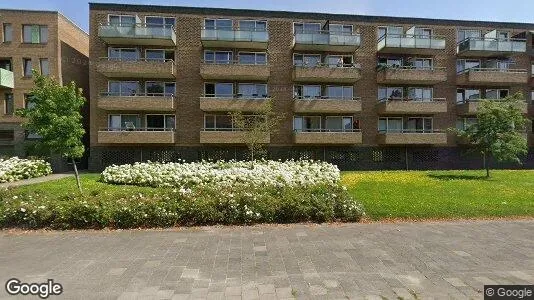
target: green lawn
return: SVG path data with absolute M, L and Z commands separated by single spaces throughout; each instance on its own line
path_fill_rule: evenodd
M 394 218 L 416 219 L 435 218 L 472 218 L 518 216 L 534 216 L 534 170 L 497 170 L 492 172 L 492 177 L 486 180 L 484 171 L 396 171 L 374 172 L 342 172 L 342 182 L 348 189 L 351 194 L 363 204 L 368 217 L 375 220 Z

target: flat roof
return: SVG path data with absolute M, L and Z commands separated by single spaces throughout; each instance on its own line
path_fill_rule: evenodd
M 28 13 L 38 13 L 51 14 L 55 14 L 59 16 L 57 17 L 61 17 L 68 21 L 71 24 L 77 29 L 83 33 L 88 36 L 88 33 L 84 30 L 77 24 L 69 18 L 60 12 L 59 11 L 47 10 L 42 10 L 22 9 L 8 9 L 0 8 L 0 13 L 3 11 L 9 12 Z
M 411 24 L 430 24 L 452 26 L 474 26 L 500 28 L 509 28 L 529 30 L 534 30 L 534 23 L 500 22 L 493 21 L 467 20 L 438 19 L 426 18 L 378 16 L 343 14 L 303 12 L 265 10 L 220 8 L 202 7 L 172 6 L 145 5 L 131 4 L 107 3 L 89 3 L 90 10 L 138 11 L 143 12 L 175 13 L 188 14 L 215 15 L 224 15 L 243 16 L 263 18 L 286 18 L 309 19 L 356 22 L 388 23 Z

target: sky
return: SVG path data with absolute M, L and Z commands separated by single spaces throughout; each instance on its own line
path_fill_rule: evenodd
M 444 1 L 432 0 L 296 0 L 148 0 L 94 0 L 90 2 L 113 3 L 123 3 L 153 5 L 165 5 L 254 9 L 317 12 L 387 16 L 433 18 L 446 19 L 475 20 L 534 23 L 534 0 L 448 0 Z M 88 27 L 88 0 L 0 0 L 0 8 L 44 10 L 57 10 L 75 22 L 82 28 L 87 31 Z

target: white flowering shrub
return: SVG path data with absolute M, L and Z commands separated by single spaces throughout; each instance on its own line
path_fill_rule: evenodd
M 39 177 L 51 174 L 52 170 L 50 164 L 43 160 L 21 159 L 17 157 L 13 157 L 8 159 L 0 159 L 0 183 L 11 182 L 31 178 Z
M 215 186 L 220 188 L 241 186 L 258 187 L 307 187 L 317 185 L 337 185 L 340 180 L 340 172 L 337 166 L 325 162 L 313 161 L 260 161 L 253 164 L 249 162 L 204 162 L 182 163 L 138 163 L 107 167 L 102 173 L 102 181 L 109 183 L 148 186 L 167 186 L 188 188 L 202 186 Z

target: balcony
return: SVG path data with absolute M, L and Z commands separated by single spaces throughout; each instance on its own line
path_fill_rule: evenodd
M 353 52 L 360 47 L 361 41 L 360 35 L 355 33 L 348 33 L 329 31 L 315 31 L 313 32 L 295 33 L 294 37 L 293 46 L 294 50 L 299 51 L 318 51 L 341 52 Z
M 234 111 L 256 112 L 261 111 L 265 104 L 271 98 L 265 97 L 251 97 L 240 95 L 230 95 L 226 96 L 222 95 L 217 96 L 211 95 L 207 95 L 200 98 L 200 110 L 209 112 Z
M 436 36 L 427 36 L 408 34 L 389 34 L 382 37 L 378 40 L 377 49 L 378 52 L 387 53 L 410 54 L 417 54 L 432 55 L 438 50 L 445 50 L 446 42 L 445 38 Z
M 433 130 L 427 131 L 405 130 L 401 130 L 399 131 L 379 132 L 377 139 L 377 143 L 383 145 L 438 145 L 447 144 L 447 133 Z
M 325 129 L 320 129 L 313 131 L 294 131 L 294 143 L 297 144 L 362 144 L 362 134 L 359 130 L 347 131 L 340 131 Z
M 135 45 L 158 46 L 176 46 L 176 34 L 172 25 L 159 25 L 139 23 L 133 24 L 115 24 L 107 23 L 99 25 L 98 35 L 103 41 L 109 44 L 120 45 Z
M 106 128 L 98 131 L 98 143 L 101 144 L 171 144 L 175 143 L 175 132 L 170 130 L 165 131 L 159 128 L 144 128 L 128 129 Z
M 431 99 L 423 99 L 419 100 L 407 99 L 382 99 L 377 105 L 377 109 L 379 114 L 426 114 L 447 113 L 447 102 L 445 98 L 433 98 Z
M 14 76 L 13 72 L 2 68 L 0 68 L 0 88 L 14 88 Z
M 204 80 L 232 80 L 239 81 L 244 80 L 267 81 L 270 75 L 270 67 L 266 64 L 241 64 L 236 61 L 229 61 L 224 63 L 204 62 L 200 65 L 200 74 Z
M 526 40 L 522 39 L 502 39 L 483 37 L 471 37 L 459 42 L 457 46 L 457 53 L 459 56 L 470 57 L 482 57 L 503 56 L 521 53 L 526 53 Z
M 470 68 L 458 74 L 456 83 L 459 85 L 476 85 L 478 84 L 486 86 L 518 85 L 525 84 L 529 82 L 529 76 L 527 70 L 523 69 L 513 69 L 491 68 Z
M 130 111 L 134 110 L 137 111 L 173 111 L 176 109 L 175 104 L 175 96 L 171 94 L 155 93 L 128 95 L 122 95 L 115 93 L 106 92 L 99 95 L 97 104 L 98 108 L 111 111 L 117 111 L 115 110 Z
M 201 41 L 203 46 L 207 48 L 224 48 L 267 49 L 269 39 L 269 35 L 267 31 L 261 31 L 243 30 L 228 28 L 217 29 L 213 28 L 203 28 L 201 32 Z
M 293 79 L 297 82 L 328 82 L 349 83 L 353 83 L 361 79 L 361 70 L 359 65 L 355 64 L 348 64 L 340 66 L 324 64 L 318 64 L 313 66 L 295 66 L 293 72 Z
M 120 60 L 108 58 L 100 58 L 97 63 L 96 70 L 105 76 L 110 78 L 117 77 L 163 79 L 174 79 L 176 76 L 176 68 L 173 60 L 156 60 L 148 59 L 126 60 Z
M 477 113 L 480 102 L 484 99 L 469 99 L 469 100 L 461 102 L 457 102 L 457 106 L 456 110 L 458 115 L 472 115 Z M 528 114 L 528 106 L 527 102 L 525 102 L 521 104 L 521 109 L 524 114 Z M 495 101 L 501 101 L 498 99 L 488 99 L 486 100 Z
M 402 66 L 396 67 L 384 65 L 379 65 L 377 68 L 377 82 L 380 84 L 426 84 L 431 85 L 447 81 L 447 73 L 445 68 L 430 67 L 428 68 L 418 68 L 411 66 Z
M 245 132 L 231 129 L 227 130 L 219 130 L 221 129 L 213 130 L 209 130 L 205 129 L 200 132 L 200 143 L 203 144 L 245 144 L 244 139 L 244 133 Z M 270 143 L 270 133 L 265 133 L 262 137 L 260 143 L 266 144 Z
M 299 97 L 294 99 L 294 103 L 293 108 L 295 113 L 351 113 L 360 112 L 362 109 L 361 102 L 361 98 L 337 98 L 333 97 L 323 96 L 324 97 L 313 98 Z

